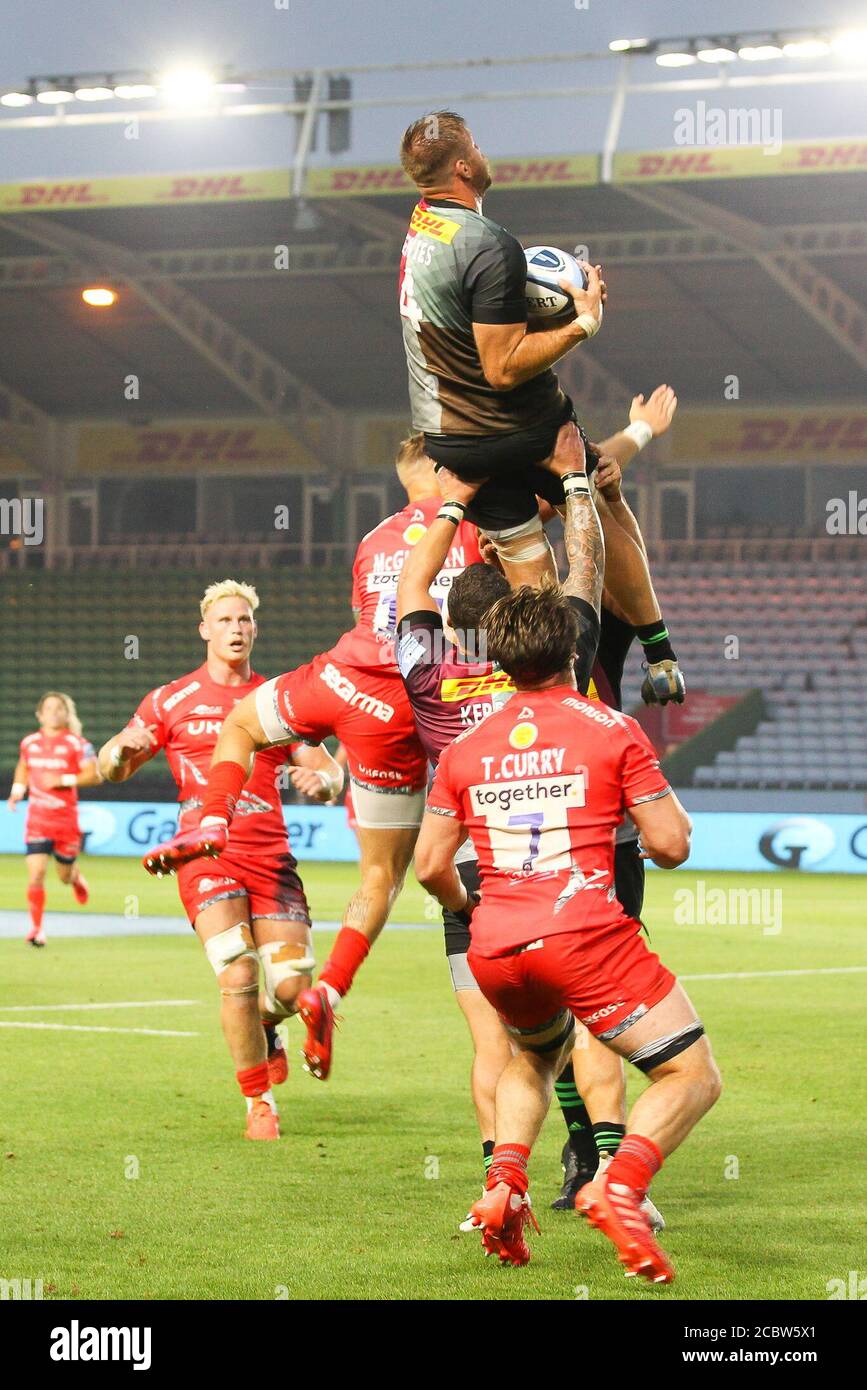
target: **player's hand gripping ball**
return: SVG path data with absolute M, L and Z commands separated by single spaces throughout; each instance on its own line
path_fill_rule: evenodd
M 549 326 L 568 322 L 576 316 L 574 300 L 560 285 L 560 281 L 567 280 L 578 289 L 586 289 L 587 279 L 579 263 L 574 256 L 555 247 L 545 246 L 535 246 L 524 250 L 527 263 L 526 298 L 530 319 L 544 319 Z

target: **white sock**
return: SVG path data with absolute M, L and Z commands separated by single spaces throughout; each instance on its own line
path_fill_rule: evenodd
M 252 1108 L 254 1099 L 266 1101 L 274 1114 L 278 1114 L 276 1103 L 270 1090 L 269 1090 L 256 1097 L 245 1097 L 248 1114 Z
M 331 984 L 323 983 L 320 986 L 325 992 L 332 1009 L 335 1011 L 343 996 Z

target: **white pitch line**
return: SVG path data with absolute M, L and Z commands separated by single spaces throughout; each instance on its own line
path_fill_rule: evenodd
M 6 1006 L 0 1007 L 0 1012 L 34 1012 L 80 1010 L 94 1010 L 154 1007 L 198 1006 L 201 1001 L 171 999 L 171 1000 L 103 1002 L 92 1002 L 81 1004 L 57 1004 Z
M 162 1030 L 143 1028 L 117 1028 L 100 1026 L 71 1025 L 56 1023 L 0 1020 L 0 1028 L 16 1028 L 61 1031 L 74 1031 L 96 1033 L 129 1034 L 170 1037 L 193 1037 L 200 1035 L 196 1032 L 191 1032 L 171 1030 Z
M 678 975 L 678 979 L 686 981 L 721 980 L 787 976 L 803 976 L 856 973 L 867 972 L 867 964 L 858 966 L 780 970 L 741 972 L 731 972 L 711 974 Z

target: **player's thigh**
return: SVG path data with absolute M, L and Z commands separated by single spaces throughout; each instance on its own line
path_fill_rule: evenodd
M 576 1024 L 575 1040 L 572 1055 L 572 1062 L 576 1088 L 582 1097 L 592 1089 L 598 1090 L 603 1089 L 619 1092 L 624 1086 L 624 1069 L 620 1056 L 596 1038 L 582 1024 Z
M 512 1048 L 508 1034 L 497 1012 L 474 983 L 454 990 L 456 1001 L 467 1023 L 473 1043 L 475 1053 L 488 1059 L 499 1059 L 504 1066 L 512 1054 Z
M 50 857 L 49 852 L 35 851 L 26 853 L 26 864 L 28 875 L 28 879 L 31 884 L 37 884 L 43 882 L 46 872 Z
M 360 866 L 362 879 L 379 875 L 385 880 L 396 883 L 402 880 L 411 861 L 418 834 L 419 824 L 400 827 L 362 825 L 359 821 L 356 832 L 360 851 Z
M 606 1040 L 613 1050 L 630 1060 L 640 1059 L 642 1054 L 664 1040 L 678 1038 L 685 1039 L 694 1034 L 696 1038 L 701 1036 L 702 1027 L 700 1018 L 680 982 L 675 982 L 667 993 L 632 1024 L 612 1038 Z

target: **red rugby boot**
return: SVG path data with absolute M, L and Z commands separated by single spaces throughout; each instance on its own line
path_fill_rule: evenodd
M 80 873 L 77 878 L 73 880 L 71 885 L 74 896 L 77 902 L 82 905 L 87 904 L 89 897 L 89 890 L 87 882 Z
M 594 1179 L 580 1190 L 576 1199 L 576 1211 L 587 1216 L 591 1225 L 601 1231 L 614 1244 L 627 1276 L 640 1275 L 653 1283 L 671 1283 L 676 1274 L 665 1253 L 655 1240 L 648 1218 L 642 1210 L 642 1195 L 622 1184 L 610 1183 L 605 1176 Z
M 332 1045 L 336 1017 L 324 987 L 312 987 L 301 992 L 297 999 L 297 1011 L 307 1029 L 307 1035 L 302 1048 L 306 1069 L 317 1079 L 324 1080 L 328 1078 L 331 1069 Z
M 166 842 L 157 846 L 142 859 L 143 866 L 152 876 L 161 877 L 165 874 L 173 874 L 183 865 L 197 858 L 204 857 L 216 858 L 225 850 L 228 840 L 228 829 L 224 824 L 216 823 L 203 827 L 197 827 L 177 834 Z
M 502 1263 L 518 1266 L 527 1264 L 530 1259 L 530 1250 L 524 1235 L 524 1227 L 529 1222 L 538 1233 L 540 1228 L 531 1207 L 529 1194 L 521 1194 L 504 1181 L 500 1181 L 470 1208 L 470 1216 L 475 1226 L 482 1228 L 482 1247 L 486 1255 L 496 1254 Z
M 244 1137 L 249 1140 L 277 1140 L 280 1136 L 278 1117 L 266 1100 L 255 1098 L 248 1112 L 245 1133 Z

